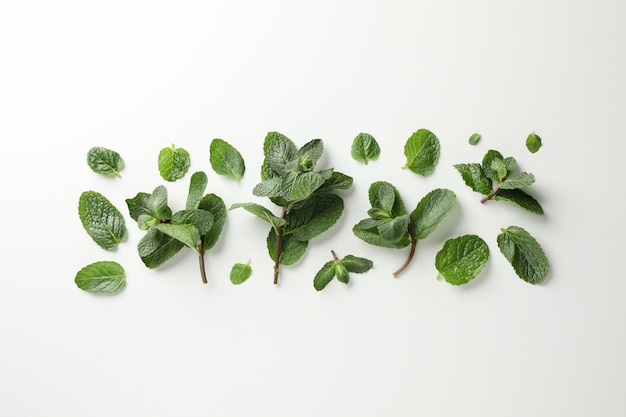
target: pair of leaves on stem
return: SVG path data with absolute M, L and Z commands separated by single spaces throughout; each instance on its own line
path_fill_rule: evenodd
M 351 188 L 353 178 L 330 169 L 315 170 L 316 165 L 323 154 L 323 143 L 321 139 L 314 139 L 299 148 L 287 137 L 277 132 L 268 132 L 263 145 L 264 159 L 261 170 L 261 182 L 254 187 L 253 194 L 259 197 L 266 197 L 282 209 L 279 217 L 269 209 L 257 203 L 235 203 L 229 209 L 243 208 L 272 225 L 267 238 L 267 247 L 270 258 L 274 261 L 274 284 L 278 281 L 279 265 L 290 265 L 298 261 L 304 254 L 308 246 L 308 241 L 324 232 L 334 225 L 343 212 L 343 200 L 333 191 Z
M 418 240 L 424 239 L 433 232 L 438 225 L 449 213 L 455 207 L 456 197 L 452 191 L 445 189 L 437 189 L 433 190 L 423 197 L 414 210 L 408 215 L 398 190 L 391 184 L 383 181 L 372 183 L 368 191 L 371 207 L 368 211 L 369 217 L 362 220 L 353 227 L 353 232 L 357 237 L 370 244 L 378 246 L 398 249 L 411 245 L 410 255 L 404 265 L 394 272 L 394 276 L 398 275 L 408 267 L 414 255 Z
M 318 291 L 323 290 L 332 279 L 336 276 L 338 281 L 348 285 L 349 282 L 349 273 L 363 273 L 369 271 L 373 266 L 373 262 L 365 258 L 348 255 L 341 259 L 338 258 L 334 251 L 331 250 L 333 260 L 327 262 L 323 266 L 317 273 L 314 278 L 314 288 Z
M 543 215 L 543 209 L 537 200 L 522 190 L 534 183 L 535 179 L 534 175 L 526 172 L 515 174 L 517 163 L 514 157 L 504 158 L 497 150 L 489 150 L 484 156 L 481 164 L 473 163 L 455 164 L 454 168 L 460 173 L 464 181 L 472 190 L 485 196 L 481 201 L 482 203 L 491 200 L 507 201 L 519 207 L 536 214 Z

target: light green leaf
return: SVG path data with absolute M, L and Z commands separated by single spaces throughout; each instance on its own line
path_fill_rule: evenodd
M 504 159 L 504 163 L 506 167 L 507 171 L 507 177 L 513 173 L 516 168 L 517 164 L 516 159 L 512 157 L 508 157 Z
M 263 149 L 265 158 L 264 160 L 268 165 L 261 169 L 268 175 L 268 168 L 270 168 L 276 175 L 281 177 L 285 175 L 287 171 L 286 169 L 287 163 L 293 159 L 298 151 L 294 143 L 287 137 L 277 132 L 269 132 L 264 141 Z
M 534 284 L 542 283 L 548 275 L 549 269 L 549 262 L 544 252 L 538 242 L 527 231 L 520 227 L 515 226 L 511 226 L 506 229 L 501 229 L 502 233 L 498 235 L 497 242 L 501 252 L 511 264 L 519 277 L 525 281 Z
M 494 169 L 492 165 L 493 161 L 497 159 L 502 160 L 504 159 L 502 155 L 498 151 L 494 150 L 489 150 L 483 158 L 482 163 L 482 168 L 485 176 L 494 181 L 499 181 L 500 179 L 498 171 Z
M 213 223 L 207 233 L 202 236 L 203 244 L 203 249 L 206 251 L 210 250 L 216 243 L 221 233 L 226 220 L 226 208 L 222 198 L 212 193 L 204 196 L 199 205 L 199 209 L 209 212 L 213 218 Z
M 372 268 L 373 268 L 373 262 L 368 259 L 351 255 L 348 255 L 341 259 L 341 263 L 349 272 L 356 273 L 362 273 L 366 272 Z
M 404 237 L 407 233 L 409 222 L 409 215 L 403 215 L 398 217 L 391 219 L 377 226 L 378 231 L 381 237 L 391 242 L 397 242 Z
M 186 205 L 186 209 L 189 210 L 197 209 L 199 205 L 205 191 L 208 183 L 208 179 L 206 173 L 199 171 L 194 173 L 191 177 L 188 194 Z
M 475 133 L 471 135 L 469 139 L 469 144 L 471 145 L 475 145 L 479 142 L 481 138 L 481 134 L 477 133 Z
M 491 167 L 492 171 L 496 173 L 497 177 L 497 181 L 500 182 L 504 180 L 504 179 L 507 175 L 507 167 L 505 163 L 502 159 L 496 158 L 494 158 L 491 163 Z
M 319 160 L 323 153 L 323 141 L 320 139 L 315 139 L 310 141 L 297 151 L 294 157 L 286 164 L 286 171 L 305 172 L 309 172 L 314 169 L 317 161 Z
M 213 215 L 207 211 L 198 209 L 192 210 L 183 210 L 179 211 L 172 216 L 171 225 L 189 224 L 195 226 L 198 230 L 199 234 L 201 237 L 207 234 L 213 226 L 214 221 L 213 219 Z
M 346 284 L 350 283 L 349 282 L 349 273 L 345 266 L 340 262 L 335 262 L 335 274 L 339 282 Z
M 536 133 L 532 132 L 533 133 L 529 134 L 526 140 L 526 146 L 528 150 L 532 153 L 536 153 L 541 147 L 542 145 L 542 141 L 541 139 Z
M 210 163 L 213 169 L 217 174 L 231 177 L 238 181 L 244 175 L 245 169 L 245 164 L 241 155 L 237 149 L 222 139 L 213 139 L 210 145 Z
M 280 262 L 281 265 L 291 265 L 297 262 L 304 254 L 308 246 L 308 241 L 300 241 L 296 239 L 291 235 L 284 235 L 282 240 Z M 276 233 L 272 227 L 269 232 L 267 239 L 267 246 L 270 257 L 274 262 L 276 255 L 277 237 Z
M 252 191 L 253 195 L 260 197 L 268 197 L 272 198 L 277 197 L 283 197 L 284 193 L 282 187 L 283 182 L 283 178 L 279 177 L 274 177 L 266 179 L 259 183 L 254 187 Z
M 201 242 L 200 234 L 197 228 L 191 224 L 173 224 L 161 223 L 156 226 L 157 230 L 167 235 L 168 235 L 184 244 L 184 245 L 193 249 L 200 255 L 199 247 Z
M 410 215 L 410 227 L 416 239 L 425 239 L 450 212 L 454 207 L 456 203 L 456 197 L 455 193 L 447 189 L 435 189 L 428 193 L 418 204 L 416 208 Z
M 108 250 L 115 249 L 119 243 L 125 239 L 127 235 L 127 231 L 123 217 L 117 208 L 111 204 L 109 200 L 100 193 L 93 191 L 87 191 L 82 193 L 79 199 L 78 211 L 81 222 L 84 228 L 91 238 L 101 247 Z
M 121 177 L 120 172 L 124 168 L 124 163 L 118 152 L 102 147 L 92 147 L 87 154 L 87 162 L 90 168 L 95 172 L 104 175 Z
M 237 285 L 244 283 L 252 274 L 252 269 L 250 265 L 250 260 L 245 264 L 241 263 L 237 263 L 232 266 L 230 273 L 230 280 L 232 284 Z
M 275 230 L 282 226 L 286 225 L 286 220 L 274 215 L 270 210 L 258 204 L 254 203 L 238 203 L 231 205 L 230 210 L 238 208 L 243 208 L 247 211 L 266 221 L 270 223 Z
M 393 207 L 390 214 L 395 217 L 407 214 L 403 201 L 397 189 L 391 184 L 387 182 L 379 181 L 371 184 L 368 191 L 369 199 L 372 208 L 384 209 L 383 206 L 383 202 L 380 200 L 381 192 L 381 189 L 386 188 L 392 191 L 394 195 L 394 202 Z M 384 195 L 387 192 L 382 192 Z
M 167 221 L 171 219 L 172 212 L 168 205 L 168 198 L 167 189 L 163 186 L 159 186 L 154 189 L 152 194 L 148 197 L 147 207 L 150 214 L 161 221 Z
M 464 181 L 471 189 L 484 195 L 488 195 L 491 193 L 493 184 L 491 179 L 486 176 L 481 165 L 477 163 L 471 163 L 467 164 L 455 164 L 454 167 L 461 175 Z
M 153 269 L 163 264 L 184 247 L 183 243 L 160 231 L 155 228 L 150 228 L 138 244 L 138 252 L 141 259 L 147 267 Z
M 311 196 L 311 194 L 323 184 L 325 180 L 321 175 L 315 172 L 306 172 L 296 176 L 290 188 L 290 193 L 287 198 L 292 203 L 304 200 Z
M 382 247 L 397 249 L 403 248 L 409 245 L 410 241 L 407 233 L 399 240 L 395 242 L 390 241 L 382 237 L 379 232 L 377 228 L 370 228 L 366 229 L 359 227 L 359 224 L 356 224 L 352 229 L 355 236 L 367 243 L 377 246 Z
M 523 172 L 521 174 L 508 178 L 498 186 L 502 189 L 517 189 L 524 188 L 530 185 L 535 182 L 535 178 L 533 174 Z
M 393 187 L 386 186 L 382 186 L 378 188 L 378 204 L 380 204 L 380 209 L 385 213 L 389 215 L 392 214 L 395 201 L 396 191 Z
M 307 241 L 319 235 L 327 230 L 334 225 L 341 215 L 344 207 L 343 200 L 338 195 L 326 193 L 320 195 L 315 198 L 308 199 L 296 205 L 287 213 L 286 218 L 285 234 L 289 234 L 299 241 Z
M 440 275 L 444 277 L 447 282 L 454 285 L 460 285 L 465 284 L 473 279 L 480 273 L 487 263 L 489 256 L 489 249 L 484 240 L 475 235 L 465 235 L 446 241 L 442 249 L 437 253 L 436 258 L 435 265 Z
M 366 133 L 359 133 L 354 139 L 351 148 L 351 152 L 352 158 L 358 161 L 363 162 L 367 165 L 370 160 L 377 160 L 380 154 L 380 149 L 379 145 L 375 139 L 370 134 Z
M 318 292 L 324 289 L 330 281 L 334 278 L 335 274 L 335 262 L 332 260 L 325 263 L 321 269 L 317 272 L 314 278 L 314 287 Z
M 142 230 L 147 230 L 151 228 L 154 225 L 158 223 L 158 219 L 149 214 L 141 214 L 137 220 L 139 228 Z
M 91 293 L 104 294 L 112 294 L 121 291 L 126 285 L 125 271 L 121 265 L 112 261 L 99 261 L 83 267 L 76 275 L 75 282 L 78 288 Z
M 506 201 L 535 214 L 541 215 L 545 214 L 539 202 L 531 196 L 523 191 L 519 189 L 509 190 L 504 190 L 502 189 L 495 195 L 494 200 L 502 201 Z
M 151 215 L 148 202 L 149 202 L 150 194 L 142 192 L 139 192 L 135 197 L 125 200 L 129 211 L 130 216 L 133 220 L 138 221 L 140 216 L 143 214 Z
M 339 172 L 333 171 L 328 179 L 325 180 L 324 184 L 315 191 L 315 193 L 329 192 L 336 190 L 344 190 L 348 189 L 352 186 L 353 182 L 353 178 L 347 175 L 343 174 Z
M 431 173 L 434 169 L 439 157 L 440 151 L 440 144 L 439 140 L 433 133 L 426 129 L 420 129 L 413 133 L 406 143 L 404 149 L 404 153 L 406 157 L 406 163 L 403 167 L 408 169 L 417 174 L 425 176 Z
M 357 226 L 362 229 L 369 229 L 376 228 L 381 225 L 391 220 L 391 218 L 385 213 L 378 209 L 371 209 L 368 212 L 369 215 L 373 210 L 378 210 L 386 216 L 378 218 L 375 217 L 367 218 L 360 221 Z
M 158 158 L 158 166 L 161 177 L 165 180 L 171 182 L 175 181 L 183 177 L 187 171 L 190 165 L 190 157 L 187 151 L 182 148 L 176 148 L 173 143 L 170 148 L 163 148 L 160 152 Z

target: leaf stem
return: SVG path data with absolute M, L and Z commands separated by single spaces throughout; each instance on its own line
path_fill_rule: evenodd
M 334 251 L 335 250 L 331 250 L 331 253 L 333 257 L 334 262 L 337 263 L 339 262 L 339 259 Z
M 275 254 L 274 275 L 274 285 L 278 285 L 278 281 L 280 262 L 280 257 L 282 253 L 283 228 L 284 226 L 278 226 L 277 231 L 277 241 Z M 281 217 L 283 219 L 285 219 L 287 212 L 286 208 L 283 207 Z
M 205 264 L 204 253 L 205 253 L 203 244 L 202 241 L 198 247 L 199 255 L 199 263 L 201 276 L 203 284 L 207 284 L 207 280 L 206 273 Z
M 483 204 L 487 201 L 492 200 L 495 196 L 500 190 L 500 188 L 499 186 L 495 188 L 495 189 L 491 194 L 481 199 L 481 203 Z
M 418 241 L 412 231 L 409 228 L 408 232 L 410 237 L 411 245 L 410 252 L 408 257 L 405 262 L 399 269 L 394 272 L 393 271 L 393 276 L 396 277 L 404 271 L 410 264 L 415 254 L 417 242 Z

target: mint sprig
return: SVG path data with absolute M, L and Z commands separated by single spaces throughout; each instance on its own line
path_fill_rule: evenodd
M 336 276 L 338 281 L 348 285 L 349 282 L 349 273 L 363 273 L 369 271 L 373 266 L 373 262 L 368 259 L 351 255 L 348 255 L 341 259 L 338 258 L 334 250 L 331 250 L 332 260 L 325 263 L 321 269 L 317 273 L 314 278 L 314 288 L 318 291 L 323 290 Z

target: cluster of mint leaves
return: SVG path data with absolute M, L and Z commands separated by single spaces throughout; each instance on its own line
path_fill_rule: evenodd
M 299 148 L 286 136 L 277 132 L 268 132 L 263 144 L 264 159 L 261 168 L 261 182 L 254 187 L 252 195 L 268 198 L 281 212 L 277 214 L 271 209 L 256 203 L 235 203 L 229 209 L 242 208 L 271 224 L 266 240 L 269 257 L 274 261 L 274 284 L 278 283 L 280 265 L 293 265 L 302 258 L 311 240 L 331 228 L 342 215 L 344 203 L 337 191 L 350 189 L 353 178 L 330 168 L 316 169 L 324 149 L 322 139 L 314 139 Z M 126 201 L 130 215 L 146 233 L 137 246 L 139 256 L 148 268 L 157 268 L 186 246 L 197 252 L 202 280 L 206 284 L 205 253 L 216 244 L 226 220 L 226 208 L 222 199 L 214 194 L 205 194 L 209 178 L 199 170 L 191 176 L 185 208 L 174 213 L 169 206 L 166 187 L 158 186 L 150 193 L 141 192 Z M 392 275 L 397 276 L 408 268 L 414 256 L 418 240 L 426 239 L 455 207 L 457 195 L 449 189 L 438 188 L 427 193 L 409 214 L 397 188 L 384 180 L 370 184 L 368 195 L 371 206 L 366 217 L 352 228 L 355 236 L 371 245 L 396 249 L 410 247 L 407 259 Z M 488 150 L 481 163 L 464 163 L 453 165 L 471 189 L 484 195 L 482 203 L 492 200 L 508 201 L 535 214 L 544 214 L 539 202 L 523 190 L 536 181 L 532 174 L 517 171 L 517 161 L 512 157 L 504 158 L 498 151 Z M 435 266 L 440 276 L 453 285 L 466 284 L 477 276 L 487 264 L 490 248 L 478 235 L 469 234 L 447 240 L 436 256 Z M 113 250 L 127 237 L 123 215 L 101 193 L 86 190 L 79 198 L 79 216 L 84 228 L 94 241 L 104 249 Z M 549 263 L 540 245 L 529 232 L 518 226 L 503 228 L 497 238 L 498 247 L 520 278 L 532 284 L 542 283 L 548 274 Z M 402 167 L 422 176 L 430 175 L 437 163 L 440 151 L 440 140 L 428 129 L 419 129 L 410 136 L 403 148 L 407 163 Z M 111 261 L 101 261 L 86 266 L 77 273 L 75 283 L 83 290 L 96 293 L 115 293 L 126 287 L 125 273 L 121 265 Z M 342 283 L 349 283 L 349 273 L 364 273 L 373 267 L 373 261 L 351 255 L 341 259 L 331 250 L 333 259 L 325 263 L 313 280 L 314 288 L 320 292 L 335 277 Z M 210 146 L 210 163 L 215 173 L 239 180 L 245 173 L 245 163 L 240 153 L 224 140 L 214 139 Z M 164 180 L 171 182 L 184 178 L 190 165 L 190 156 L 186 150 L 172 146 L 161 149 L 158 158 L 159 173 Z M 94 172 L 119 178 L 125 163 L 117 152 L 101 147 L 94 147 L 88 151 L 87 163 Z M 380 146 L 370 134 L 360 132 L 352 143 L 351 154 L 353 158 L 366 164 L 380 156 Z M 250 261 L 233 265 L 230 275 L 231 282 L 238 285 L 246 281 L 252 272 Z M 541 138 L 533 132 L 527 137 L 526 146 L 534 154 L 541 146 Z M 482 136 L 475 132 L 468 142 L 475 146 Z

